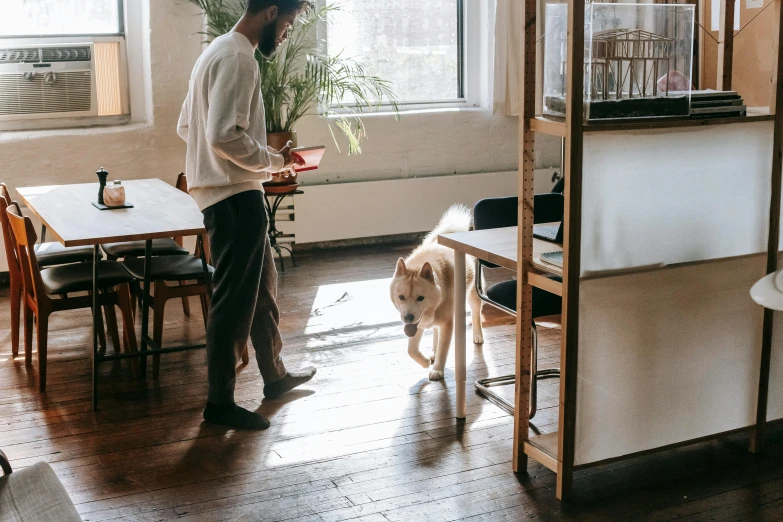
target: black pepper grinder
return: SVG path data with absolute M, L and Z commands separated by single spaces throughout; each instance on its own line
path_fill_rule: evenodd
M 96 174 L 99 180 L 99 184 L 98 201 L 99 204 L 104 205 L 104 196 L 103 194 L 106 184 L 109 173 L 102 168 L 96 172 Z

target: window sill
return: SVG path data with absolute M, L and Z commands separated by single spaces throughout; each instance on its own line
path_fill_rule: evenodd
M 335 109 L 335 114 L 326 117 L 329 119 L 352 118 L 395 117 L 399 114 L 399 116 L 429 114 L 452 113 L 458 112 L 469 113 L 490 112 L 485 108 L 480 106 L 476 106 L 465 104 L 453 104 L 455 105 L 435 106 L 428 106 L 419 108 L 409 107 L 401 107 L 398 114 L 389 107 L 382 107 L 379 111 L 360 113 L 352 113 L 342 110 Z
M 110 119 L 102 119 L 100 123 L 92 122 L 77 126 L 73 120 L 61 122 L 62 127 L 49 127 L 45 129 L 0 129 L 0 143 L 34 139 L 56 137 L 87 136 L 99 134 L 108 134 L 122 132 L 129 132 L 143 129 L 149 127 L 149 122 L 131 122 L 130 116 L 122 116 Z

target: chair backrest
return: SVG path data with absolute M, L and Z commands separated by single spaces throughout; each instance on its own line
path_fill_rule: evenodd
M 475 204 L 473 212 L 474 229 L 479 230 L 508 227 L 517 226 L 518 222 L 518 198 L 512 195 L 511 197 L 491 198 L 481 200 Z
M 183 192 L 188 193 L 188 184 L 186 176 L 184 173 L 179 173 L 178 178 L 177 176 L 176 188 Z
M 188 192 L 187 183 L 187 179 L 185 174 L 181 172 L 178 174 L 176 182 L 175 187 L 179 190 L 186 193 Z M 173 238 L 176 243 L 180 246 L 184 246 L 184 239 L 181 235 Z
M 514 196 L 498 198 L 489 198 L 477 202 L 473 210 L 474 229 L 478 230 L 518 226 L 518 198 Z M 563 195 L 558 193 L 549 193 L 534 195 L 534 224 L 562 221 L 564 206 Z
M 562 193 L 547 193 L 543 194 L 534 195 L 534 224 L 558 222 L 562 221 L 564 213 L 564 197 Z
M 24 292 L 37 302 L 39 298 L 45 296 L 39 267 L 35 251 L 35 246 L 37 238 L 33 224 L 30 218 L 23 216 L 18 203 L 14 202 L 6 208 L 6 215 L 13 235 L 22 275 Z
M 179 173 L 177 179 L 175 187 L 183 192 L 188 193 L 188 184 L 187 179 L 185 173 Z M 201 257 L 201 253 L 202 251 L 200 245 L 197 244 L 194 254 L 195 257 Z M 184 237 L 178 237 L 174 240 L 181 246 L 184 246 Z M 200 238 L 204 241 L 208 241 L 206 234 Z M 211 260 L 207 259 L 208 264 Z
M 0 227 L 2 231 L 10 277 L 12 278 L 21 277 L 21 270 L 17 254 L 17 250 L 6 212 L 12 201 L 7 187 L 4 183 L 0 183 Z

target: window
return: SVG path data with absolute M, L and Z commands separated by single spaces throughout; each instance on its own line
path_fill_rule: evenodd
M 0 19 L 0 129 L 49 128 L 126 122 L 129 111 L 125 49 L 123 0 L 3 0 L 3 15 Z
M 452 102 L 464 100 L 463 25 L 463 0 L 372 0 L 339 0 L 339 10 L 329 12 L 327 27 L 327 51 L 329 55 L 356 59 L 368 66 L 370 72 L 391 83 L 392 88 L 401 104 Z
M 0 37 L 29 37 L 67 35 L 118 35 L 123 33 L 122 0 L 3 0 L 3 15 L 0 19 Z

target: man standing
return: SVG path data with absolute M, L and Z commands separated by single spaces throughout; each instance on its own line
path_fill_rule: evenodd
M 270 423 L 262 416 L 239 407 L 234 401 L 237 357 L 250 336 L 255 349 L 258 366 L 264 380 L 264 397 L 275 398 L 310 380 L 316 372 L 315 368 L 305 368 L 299 373 L 287 372 L 280 355 L 282 342 L 279 330 L 279 311 L 276 303 L 277 275 L 268 235 L 268 220 L 264 205 L 262 185 L 271 175 L 295 164 L 289 142 L 280 152 L 267 147 L 264 106 L 260 90 L 260 71 L 254 56 L 256 49 L 269 58 L 285 40 L 297 16 L 313 6 L 310 2 L 299 0 L 247 0 L 245 13 L 231 32 L 214 40 L 200 57 L 193 70 L 178 126 L 178 134 L 187 144 L 186 174 L 190 193 L 203 213 L 214 267 L 212 300 L 207 328 L 208 396 L 204 414 L 205 421 L 241 429 L 266 429 Z

